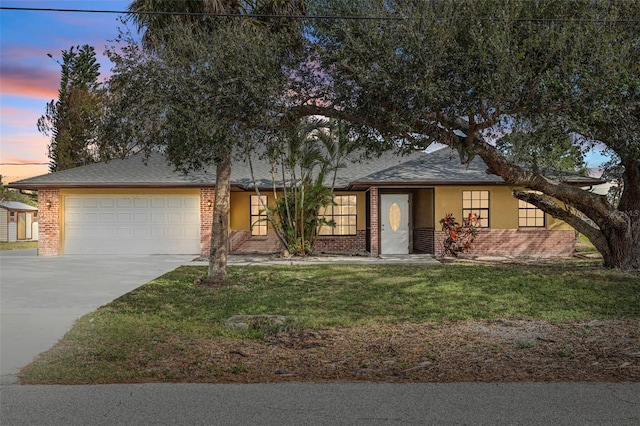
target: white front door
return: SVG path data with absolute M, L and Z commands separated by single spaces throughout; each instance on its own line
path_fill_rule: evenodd
M 383 194 L 380 196 L 381 204 L 381 232 L 380 236 L 381 242 L 381 254 L 409 254 L 409 194 Z

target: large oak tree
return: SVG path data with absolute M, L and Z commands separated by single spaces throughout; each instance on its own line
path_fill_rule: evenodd
M 315 48 L 314 61 L 300 62 L 307 75 L 323 75 L 306 88 L 301 81 L 296 93 L 309 96 L 291 111 L 297 115 L 319 114 L 347 119 L 377 129 L 382 135 L 413 146 L 436 141 L 458 150 L 463 164 L 478 154 L 488 166 L 488 172 L 498 175 L 514 188 L 513 195 L 568 223 L 588 237 L 604 257 L 605 266 L 640 270 L 640 4 L 626 1 L 486 0 L 427 0 L 416 2 L 385 0 L 334 0 L 317 2 L 309 9 L 314 15 L 374 17 L 378 19 L 319 19 L 310 26 L 310 41 Z M 610 204 L 605 197 L 574 186 L 531 165 L 513 162 L 493 142 L 515 127 L 569 134 L 582 150 L 605 147 L 622 171 L 624 185 L 618 206 Z M 543 151 L 554 146 L 554 140 L 528 138 L 526 142 Z

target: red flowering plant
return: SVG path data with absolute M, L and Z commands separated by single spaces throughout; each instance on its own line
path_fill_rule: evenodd
M 470 213 L 467 218 L 463 219 L 462 224 L 458 223 L 453 215 L 450 213 L 440 220 L 440 224 L 442 225 L 442 229 L 445 233 L 445 238 L 443 242 L 443 257 L 448 255 L 456 257 L 461 253 L 468 252 L 471 248 L 475 238 L 478 232 L 480 217 Z

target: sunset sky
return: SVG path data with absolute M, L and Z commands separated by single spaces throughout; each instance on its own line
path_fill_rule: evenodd
M 50 140 L 37 130 L 36 122 L 45 112 L 46 104 L 57 97 L 60 81 L 60 66 L 54 59 L 61 60 L 61 51 L 74 46 L 88 44 L 94 46 L 101 66 L 101 78 L 108 76 L 111 65 L 103 55 L 105 48 L 118 34 L 117 28 L 122 25 L 118 20 L 119 14 L 103 13 L 83 13 L 0 10 L 0 173 L 6 183 L 48 172 L 47 146 Z M 0 0 L 0 6 L 7 7 L 80 9 L 125 11 L 131 0 L 43 0 L 39 1 L 19 0 Z M 595 152 L 588 157 L 590 167 L 597 167 L 604 158 Z M 55 59 L 47 57 L 49 52 Z
M 74 46 L 88 44 L 94 46 L 101 66 L 101 75 L 107 75 L 111 66 L 102 55 L 109 40 L 116 39 L 119 23 L 117 14 L 45 12 L 0 10 L 0 171 L 4 183 L 48 172 L 47 146 L 49 139 L 37 131 L 36 121 L 45 113 L 46 104 L 57 97 L 60 81 L 60 65 L 53 60 L 61 60 L 61 51 Z M 38 1 L 16 0 L 0 0 L 0 7 L 13 7 L 112 10 L 126 10 L 130 0 L 48 0 Z M 43 165 L 25 165 L 25 163 L 46 163 Z M 47 57 L 49 52 L 54 59 Z M 16 163 L 21 165 L 6 165 Z

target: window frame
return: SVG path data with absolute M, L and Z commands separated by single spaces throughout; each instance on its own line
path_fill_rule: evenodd
M 333 203 L 320 211 L 318 215 L 319 219 L 323 218 L 328 221 L 335 221 L 336 227 L 325 225 L 318 226 L 317 233 L 318 236 L 353 236 L 357 235 L 357 225 L 358 215 L 357 206 L 358 202 L 356 194 L 340 194 L 333 196 Z M 347 200 L 346 204 L 342 201 Z
M 480 218 L 477 223 L 477 228 L 490 228 L 490 190 L 462 190 L 462 216 L 461 221 L 465 220 L 469 214 L 475 215 Z M 486 193 L 486 198 L 482 196 Z
M 519 228 L 546 228 L 546 215 L 544 211 L 531 204 L 527 202 L 522 200 L 518 200 L 518 224 Z M 534 212 L 534 216 L 529 216 L 528 213 Z M 534 221 L 533 225 L 529 224 L 530 219 Z M 542 220 L 542 224 L 538 224 L 540 219 Z M 522 215 L 523 211 L 525 214 L 524 218 Z M 523 219 L 525 222 L 524 226 L 522 223 Z
M 266 211 L 263 205 L 267 205 L 268 199 L 268 195 L 250 195 L 250 215 L 249 219 L 251 236 L 262 237 L 267 236 L 268 232 L 268 224 Z M 254 207 L 257 208 L 257 213 L 254 215 Z M 262 198 L 263 202 L 260 201 Z

